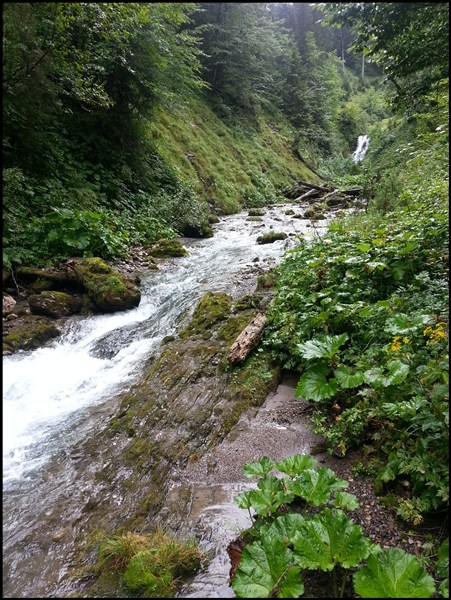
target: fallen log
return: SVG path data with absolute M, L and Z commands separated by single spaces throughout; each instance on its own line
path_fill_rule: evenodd
M 76 274 L 71 270 L 64 270 L 56 271 L 48 269 L 43 269 L 31 267 L 19 267 L 17 270 L 17 276 L 27 280 L 35 280 L 40 278 L 49 280 L 60 285 L 79 286 L 80 282 Z
M 312 189 L 297 198 L 294 199 L 294 202 L 299 202 L 311 197 L 315 196 L 316 197 L 319 195 L 318 190 L 314 189 Z
M 262 313 L 258 313 L 256 317 L 251 322 L 240 334 L 236 340 L 232 345 L 227 356 L 228 361 L 233 364 L 243 362 L 251 351 L 261 338 L 264 328 L 266 320 L 266 315 Z

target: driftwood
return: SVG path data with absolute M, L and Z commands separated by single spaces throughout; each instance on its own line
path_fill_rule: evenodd
M 341 190 L 323 185 L 315 184 L 300 180 L 294 186 L 284 189 L 282 193 L 288 198 L 293 199 L 294 202 L 301 202 L 307 200 L 310 202 L 320 202 L 324 201 L 329 206 L 348 206 L 351 201 L 360 196 L 362 192 L 361 188 L 353 188 L 345 190 Z
M 318 197 L 318 191 L 314 189 L 312 189 L 297 198 L 294 199 L 295 202 L 300 202 L 307 199 L 307 198 L 314 197 L 312 196 Z
M 236 340 L 232 345 L 227 356 L 228 361 L 233 364 L 243 362 L 250 352 L 261 338 L 264 328 L 266 320 L 266 315 L 262 313 L 258 313 L 256 317 L 251 322 L 240 334 Z

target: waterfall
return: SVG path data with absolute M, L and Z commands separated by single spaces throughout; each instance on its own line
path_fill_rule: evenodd
M 354 162 L 358 162 L 362 161 L 368 149 L 369 143 L 369 135 L 364 135 L 358 137 L 357 147 L 353 154 L 353 158 Z

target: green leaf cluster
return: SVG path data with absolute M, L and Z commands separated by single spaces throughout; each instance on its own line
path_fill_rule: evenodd
M 266 457 L 243 466 L 246 477 L 260 477 L 256 489 L 238 494 L 234 500 L 241 508 L 253 509 L 256 514 L 252 527 L 241 534 L 247 543 L 243 551 L 232 584 L 236 596 L 242 598 L 298 598 L 304 594 L 303 570 L 315 570 L 331 573 L 331 597 L 342 597 L 352 568 L 360 567 L 354 575 L 354 589 L 362 597 L 384 597 L 393 598 L 416 597 L 429 598 L 435 591 L 434 580 L 425 571 L 418 558 L 399 549 L 382 550 L 363 535 L 362 528 L 354 523 L 343 510 L 351 511 L 359 507 L 356 497 L 340 490 L 348 486 L 348 482 L 337 478 L 332 470 L 316 466 L 316 460 L 306 455 L 295 455 L 278 462 Z M 445 577 L 444 554 L 446 550 L 444 546 L 440 552 L 436 570 Z M 278 470 L 278 477 L 269 474 Z M 339 571 L 344 575 L 339 582 Z

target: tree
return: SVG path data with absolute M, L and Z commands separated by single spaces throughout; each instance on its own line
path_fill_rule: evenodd
M 419 110 L 421 106 L 430 105 L 432 94 L 441 94 L 448 86 L 449 4 L 440 2 L 408 3 L 362 3 L 334 3 L 317 5 L 326 14 L 325 23 L 330 25 L 351 27 L 356 33 L 357 37 L 352 46 L 356 53 L 363 53 L 366 60 L 376 62 L 382 69 L 387 79 L 394 87 L 393 105 L 402 110 Z

